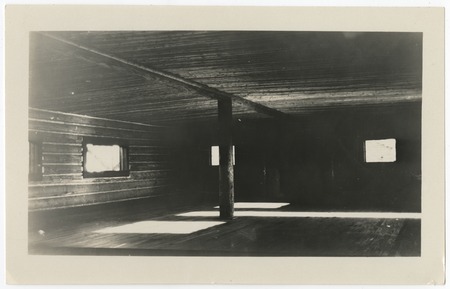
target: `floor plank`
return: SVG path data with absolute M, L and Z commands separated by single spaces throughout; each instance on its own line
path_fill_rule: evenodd
M 183 202 L 171 202 L 170 206 L 164 201 L 149 200 L 140 202 L 125 202 L 120 204 L 96 206 L 44 212 L 35 212 L 29 214 L 29 254 L 106 255 L 215 256 L 420 256 L 421 219 L 393 218 L 298 217 L 238 217 L 222 224 L 188 234 L 150 233 L 100 233 L 95 231 L 109 227 L 114 227 L 142 221 L 168 221 L 172 222 L 189 221 L 194 223 L 202 221 L 219 221 L 218 217 L 208 217 L 179 216 L 178 214 L 193 211 L 214 211 L 214 204 L 201 205 Z M 270 211 L 287 211 L 281 207 Z

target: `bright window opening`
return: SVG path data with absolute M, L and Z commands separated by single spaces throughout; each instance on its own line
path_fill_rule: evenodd
M 117 144 L 108 144 L 91 142 L 93 143 L 86 143 L 84 147 L 84 169 L 83 173 L 85 177 L 96 177 L 121 176 L 128 175 L 128 148 Z
M 212 146 L 211 149 L 211 165 L 214 166 L 219 166 L 220 162 L 219 146 Z M 235 164 L 235 146 L 233 146 L 232 149 L 233 149 L 232 154 L 232 160 L 234 166 Z
M 86 163 L 85 168 L 87 172 L 93 172 L 116 171 L 120 171 L 121 160 L 120 155 L 120 147 L 117 145 L 110 145 L 112 146 L 104 145 L 99 145 L 87 144 L 86 147 L 87 150 L 86 155 Z
M 396 139 L 382 139 L 380 140 L 365 140 L 365 160 L 367 163 L 384 162 L 396 162 Z

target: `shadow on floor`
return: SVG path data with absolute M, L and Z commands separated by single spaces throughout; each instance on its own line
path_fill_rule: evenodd
M 421 219 L 389 218 L 284 217 L 238 217 L 230 221 L 217 224 L 218 216 L 183 217 L 178 214 L 195 211 L 215 211 L 214 204 L 201 205 L 183 202 L 176 203 L 153 199 L 123 202 L 105 205 L 37 212 L 30 212 L 29 217 L 29 254 L 69 255 L 121 255 L 144 256 L 420 256 Z M 98 233 L 100 229 L 122 226 L 149 220 L 145 225 L 175 224 L 195 224 L 199 222 L 214 222 L 214 225 L 188 233 L 152 233 L 151 228 L 145 228 L 145 233 L 136 232 L 120 233 Z M 295 207 L 288 206 L 268 210 L 284 212 Z

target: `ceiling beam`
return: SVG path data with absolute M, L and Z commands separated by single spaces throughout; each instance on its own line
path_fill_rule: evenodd
M 217 89 L 190 79 L 162 70 L 138 64 L 119 57 L 115 56 L 81 45 L 46 32 L 38 32 L 49 40 L 64 46 L 64 52 L 78 58 L 117 70 L 124 71 L 138 75 L 145 78 L 156 79 L 166 82 L 175 83 L 189 89 L 197 92 L 201 95 L 210 98 L 219 100 L 230 99 L 235 103 L 241 104 L 254 110 L 259 113 L 265 114 L 277 118 L 286 119 L 289 115 L 275 109 L 252 101 L 240 96 L 222 91 Z

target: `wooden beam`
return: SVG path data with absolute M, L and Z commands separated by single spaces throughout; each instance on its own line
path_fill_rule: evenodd
M 175 83 L 189 89 L 197 91 L 200 95 L 219 100 L 224 99 L 230 99 L 234 102 L 244 105 L 258 112 L 277 118 L 288 118 L 288 115 L 280 111 L 252 101 L 240 96 L 225 92 L 190 79 L 162 70 L 138 64 L 119 57 L 108 54 L 73 42 L 45 32 L 38 32 L 41 34 L 61 45 L 65 46 L 65 52 L 75 57 L 105 66 L 110 68 L 135 74 L 145 78 L 158 79 Z
M 232 219 L 234 214 L 234 182 L 233 159 L 232 128 L 232 103 L 230 99 L 220 99 L 218 104 L 219 142 L 219 194 L 220 216 L 221 219 Z

